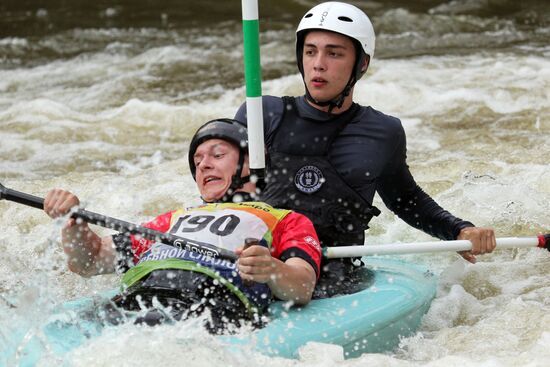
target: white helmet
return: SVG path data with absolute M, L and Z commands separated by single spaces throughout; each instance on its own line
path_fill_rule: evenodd
M 315 29 L 333 31 L 347 36 L 359 42 L 364 52 L 372 59 L 374 55 L 375 45 L 375 33 L 371 22 L 367 15 L 360 9 L 350 4 L 339 2 L 325 2 L 314 7 L 305 14 L 298 26 L 296 33 L 299 34 L 305 30 L 311 30 Z
M 369 61 L 373 59 L 375 46 L 375 33 L 371 22 L 367 15 L 360 9 L 350 4 L 339 2 L 325 2 L 314 7 L 306 13 L 300 22 L 296 31 L 296 52 L 298 68 L 304 77 L 303 62 L 303 49 L 305 36 L 309 30 L 322 30 L 334 32 L 347 36 L 353 41 L 357 52 L 356 62 L 348 84 L 342 92 L 330 101 L 316 101 L 311 97 L 306 85 L 306 97 L 318 105 L 336 107 L 340 107 L 353 86 L 362 76 L 366 70 L 361 70 L 368 55 Z

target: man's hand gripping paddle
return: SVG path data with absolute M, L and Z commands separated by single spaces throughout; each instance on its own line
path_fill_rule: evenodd
M 214 257 L 219 257 L 234 261 L 238 259 L 234 252 L 210 245 L 196 243 L 190 240 L 175 236 L 169 233 L 165 233 L 147 228 L 142 226 L 82 209 L 79 209 L 72 212 L 70 216 L 76 219 L 80 219 L 88 223 L 115 230 L 122 233 L 139 235 L 145 238 L 161 242 L 165 244 Z M 43 210 L 45 199 L 28 194 L 10 189 L 4 186 L 0 182 L 0 199 L 11 201 Z

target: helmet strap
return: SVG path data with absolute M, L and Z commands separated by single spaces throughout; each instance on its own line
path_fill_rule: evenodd
M 239 189 L 243 188 L 244 185 L 250 181 L 250 175 L 241 177 L 243 168 L 244 167 L 245 153 L 241 150 L 239 154 L 239 159 L 236 172 L 232 177 L 231 184 L 224 196 L 218 201 L 223 202 L 231 202 L 236 193 Z
M 304 79 L 304 84 L 306 91 L 306 99 L 315 104 L 319 106 L 324 107 L 329 106 L 328 113 L 331 114 L 334 108 L 341 108 L 346 98 L 350 94 L 351 90 L 356 83 L 355 74 L 355 67 L 348 82 L 342 91 L 336 96 L 330 100 L 326 101 L 318 101 L 313 98 L 310 93 Z

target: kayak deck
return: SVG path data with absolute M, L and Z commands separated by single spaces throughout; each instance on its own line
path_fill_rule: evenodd
M 352 294 L 312 301 L 304 308 L 287 310 L 282 302 L 278 302 L 270 307 L 272 320 L 267 327 L 249 335 L 228 337 L 228 341 L 232 344 L 254 345 L 256 349 L 265 354 L 290 358 L 298 358 L 298 348 L 309 342 L 327 343 L 343 346 L 345 358 L 355 357 L 365 353 L 373 353 L 389 351 L 397 347 L 401 338 L 414 334 L 420 325 L 422 317 L 427 311 L 436 293 L 436 276 L 428 270 L 402 261 L 383 258 L 368 258 L 367 266 L 373 273 L 372 285 L 365 290 Z
M 312 301 L 304 308 L 287 308 L 283 302 L 276 302 L 270 306 L 269 323 L 264 328 L 251 332 L 228 336 L 220 336 L 220 341 L 232 349 L 236 346 L 252 346 L 261 353 L 271 356 L 298 358 L 299 348 L 310 342 L 329 343 L 343 347 L 345 357 L 350 358 L 366 353 L 384 352 L 393 350 L 402 338 L 414 334 L 435 295 L 437 278 L 430 272 L 413 264 L 387 258 L 367 258 L 367 265 L 372 275 L 369 287 L 357 293 Z M 99 298 L 82 298 L 62 304 L 58 312 L 50 316 L 44 326 L 28 325 L 13 332 L 11 340 L 14 344 L 4 352 L 1 360 L 13 360 L 15 352 L 21 365 L 35 365 L 46 350 L 62 359 L 63 355 L 80 346 L 90 339 L 101 334 L 104 327 L 98 319 L 86 317 L 101 303 L 113 295 L 114 291 Z

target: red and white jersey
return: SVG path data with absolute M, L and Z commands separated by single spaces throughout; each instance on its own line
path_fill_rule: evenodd
M 153 220 L 144 224 L 145 227 L 164 232 L 169 232 L 179 237 L 231 250 L 243 245 L 245 238 L 258 238 L 270 248 L 272 256 L 283 261 L 291 257 L 299 257 L 308 262 L 314 269 L 318 276 L 320 272 L 321 250 L 318 239 L 312 223 L 307 217 L 292 211 L 273 208 L 267 204 L 259 202 L 246 202 L 242 203 L 213 203 L 191 208 L 176 210 L 160 215 Z M 142 255 L 150 249 L 154 241 L 131 235 L 132 248 L 135 264 L 139 263 Z

